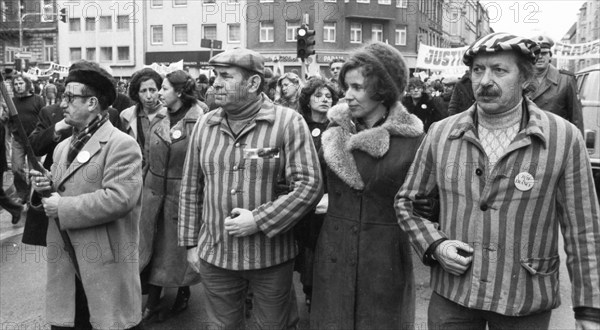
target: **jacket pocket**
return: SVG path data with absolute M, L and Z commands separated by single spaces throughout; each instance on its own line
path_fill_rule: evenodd
M 554 256 L 545 258 L 525 258 L 520 260 L 521 266 L 527 270 L 531 275 L 546 276 L 552 275 L 558 271 L 560 264 L 560 259 L 558 254 Z
M 100 245 L 101 259 L 103 264 L 114 263 L 115 259 L 114 255 L 110 241 L 108 232 L 108 228 L 105 226 L 101 226 L 96 229 L 98 241 L 99 247 Z

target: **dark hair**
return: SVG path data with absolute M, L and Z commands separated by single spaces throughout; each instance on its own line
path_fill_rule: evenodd
M 311 113 L 310 104 L 310 100 L 313 94 L 318 90 L 324 87 L 328 89 L 332 96 L 332 106 L 337 104 L 339 98 L 337 94 L 333 85 L 324 79 L 319 77 L 315 77 L 308 80 L 304 88 L 303 87 L 300 93 L 299 100 L 300 111 L 305 118 L 310 118 Z
M 137 103 L 140 103 L 139 94 L 139 90 L 142 83 L 148 80 L 153 80 L 156 84 L 157 89 L 160 89 L 163 81 L 163 78 L 157 72 L 150 68 L 145 68 L 135 72 L 130 82 L 129 92 L 128 93 L 130 98 Z
M 353 56 L 345 62 L 340 71 L 339 76 L 339 81 L 344 90 L 348 89 L 345 78 L 347 72 L 354 69 L 360 69 L 363 76 L 367 93 L 374 101 L 382 101 L 384 106 L 389 107 L 399 100 L 397 99 L 400 97 L 393 87 L 389 85 L 381 78 L 388 74 L 384 70 L 385 68 L 374 64 L 373 62 L 365 61 L 361 58 Z
M 26 91 L 33 92 L 33 89 L 34 91 L 32 80 L 27 77 L 20 73 L 15 75 L 12 78 L 12 86 L 11 86 L 14 90 L 14 84 L 15 80 L 20 79 L 22 79 L 25 83 L 26 87 Z
M 420 78 L 416 77 L 411 77 L 409 80 L 408 84 L 408 88 L 409 90 L 413 88 L 420 88 L 424 90 L 426 86 L 425 85 L 425 84 Z
M 176 70 L 166 75 L 165 79 L 167 79 L 172 86 L 175 91 L 176 92 L 181 94 L 179 98 L 181 101 L 184 107 L 189 108 L 197 102 L 196 91 L 196 83 L 194 79 L 186 72 L 182 70 Z
M 246 68 L 237 67 L 241 72 L 242 73 L 242 77 L 245 81 L 249 79 L 250 77 L 254 75 L 258 75 L 259 76 L 261 81 L 259 85 L 257 90 L 257 94 L 260 95 L 263 91 L 266 80 L 264 74 L 259 73 L 245 69 Z
M 329 63 L 329 68 L 331 68 L 334 63 L 344 63 L 345 61 L 344 59 L 336 58 L 332 59 Z
M 198 78 L 198 83 L 208 83 L 208 79 L 206 75 L 204 74 L 200 74 Z
M 216 78 L 215 76 L 211 76 L 208 81 L 209 85 L 211 86 L 213 85 Z

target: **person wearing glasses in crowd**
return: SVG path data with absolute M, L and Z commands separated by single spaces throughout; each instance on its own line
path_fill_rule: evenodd
M 345 102 L 332 107 L 328 112 L 330 126 L 322 135 L 322 152 L 326 170 L 328 201 L 327 213 L 318 237 L 315 253 L 310 329 L 402 329 L 412 325 L 415 317 L 415 291 L 412 259 L 407 235 L 397 225 L 393 204 L 394 196 L 402 184 L 424 134 L 422 122 L 399 102 L 407 84 L 408 68 L 401 53 L 393 47 L 381 42 L 374 42 L 352 53 L 341 69 L 339 82 L 346 89 Z
M 409 79 L 408 86 L 408 93 L 402 98 L 402 103 L 410 113 L 414 114 L 423 122 L 425 131 L 426 133 L 431 125 L 432 124 L 448 116 L 447 112 L 445 112 L 431 95 L 425 91 L 426 84 L 417 77 L 413 77 Z
M 433 291 L 429 305 L 428 319 L 429 329 L 548 329 L 552 310 L 561 304 L 559 277 L 559 240 L 563 235 L 567 264 L 572 286 L 572 301 L 577 329 L 600 329 L 600 217 L 591 167 L 584 140 L 577 128 L 566 120 L 541 109 L 524 94 L 534 78 L 534 67 L 540 50 L 536 41 L 506 33 L 492 33 L 474 42 L 464 53 L 463 62 L 470 68 L 473 92 L 477 101 L 468 110 L 432 125 L 419 150 L 404 184 L 397 195 L 395 205 L 400 227 L 407 232 L 417 254 L 431 269 L 431 286 Z M 436 224 L 422 216 L 422 207 L 415 202 L 430 196 L 440 196 L 440 221 Z
M 567 120 L 577 126 L 583 135 L 583 121 L 582 106 L 578 96 L 576 79 L 573 73 L 569 71 L 561 69 L 557 69 L 551 62 L 552 58 L 552 51 L 551 49 L 554 45 L 554 41 L 546 36 L 540 35 L 532 38 L 541 48 L 540 55 L 535 64 L 535 76 L 536 84 L 535 89 L 527 95 L 539 108 L 549 111 Z
M 116 93 L 112 76 L 94 62 L 80 61 L 70 67 L 61 103 L 66 123 L 73 127 L 73 134 L 56 146 L 53 156 L 54 161 L 51 172 L 43 173 L 31 170 L 32 183 L 37 194 L 53 190 L 51 196 L 42 198 L 42 206 L 48 218 L 58 218 L 60 221 L 48 221 L 47 245 L 56 247 L 47 251 L 46 321 L 55 329 L 138 329 L 142 314 L 142 299 L 137 252 L 138 232 L 142 192 L 141 152 L 135 140 L 112 125 L 108 119 L 107 109 L 114 100 Z M 71 245 L 73 255 L 66 252 Z M 65 235 L 70 240 L 64 241 Z
M 300 78 L 297 74 L 290 72 L 283 74 L 278 80 L 277 83 L 279 90 L 279 98 L 274 102 L 277 104 L 282 106 L 287 107 L 299 112 L 300 110 L 299 104 L 299 100 L 300 92 L 303 86 L 303 84 Z
M 200 282 L 199 274 L 187 264 L 187 249 L 177 245 L 177 223 L 180 192 L 183 166 L 193 127 L 208 107 L 197 99 L 197 90 L 195 80 L 183 70 L 177 70 L 166 75 L 158 94 L 167 109 L 167 115 L 152 125 L 146 138 L 148 142 L 146 172 L 144 176 L 144 187 L 142 213 L 140 222 L 141 242 L 146 242 L 143 247 L 151 257 L 145 271 L 147 275 L 143 280 L 148 283 L 148 298 L 144 309 L 143 320 L 148 323 L 154 320 L 162 321 L 168 317 L 181 313 L 188 308 L 188 302 L 191 295 L 190 286 Z M 169 311 L 165 313 L 160 308 L 160 297 L 163 287 L 178 288 L 175 300 Z

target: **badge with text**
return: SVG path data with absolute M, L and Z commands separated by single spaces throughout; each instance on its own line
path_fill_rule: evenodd
M 280 151 L 278 147 L 273 147 L 275 148 L 248 148 L 244 149 L 244 158 L 247 159 L 256 159 L 261 158 L 265 159 L 270 158 L 279 158 L 279 155 Z
M 175 130 L 172 134 L 172 138 L 174 139 L 178 139 L 182 136 L 182 132 L 179 130 Z
M 86 163 L 90 158 L 90 153 L 87 151 L 81 151 L 77 156 L 76 158 L 79 163 Z
M 530 173 L 526 172 L 521 172 L 516 176 L 514 181 L 515 185 L 516 188 L 521 191 L 528 191 L 532 189 L 535 182 L 534 178 Z
M 313 137 L 317 137 L 321 134 L 321 130 L 318 128 L 314 128 L 311 133 Z

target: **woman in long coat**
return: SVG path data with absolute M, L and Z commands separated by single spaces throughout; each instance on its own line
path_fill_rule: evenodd
M 394 48 L 376 41 L 353 53 L 341 70 L 340 81 L 346 90 L 345 102 L 330 109 L 328 116 L 331 123 L 322 138 L 323 155 L 327 168 L 329 207 L 316 247 L 311 319 L 311 329 L 404 329 L 412 327 L 414 321 L 415 297 L 412 258 L 407 235 L 399 229 L 393 206 L 394 197 L 402 184 L 423 136 L 423 124 L 417 117 L 408 113 L 399 101 L 400 97 L 406 86 L 408 69 L 400 53 Z
M 143 217 L 141 221 L 147 226 L 155 226 L 152 248 L 152 255 L 149 265 L 147 282 L 150 284 L 149 295 L 143 315 L 145 322 L 157 317 L 164 320 L 164 313 L 160 314 L 159 305 L 160 295 L 163 287 L 179 287 L 174 304 L 170 310 L 170 316 L 186 310 L 190 296 L 189 286 L 200 282 L 200 276 L 187 264 L 187 249 L 177 245 L 177 229 L 178 201 L 183 167 L 190 135 L 196 122 L 204 112 L 205 106 L 195 98 L 196 88 L 194 79 L 181 69 L 168 74 L 162 83 L 162 87 L 159 93 L 168 110 L 168 115 L 152 126 L 148 135 L 148 165 L 144 183 Z

